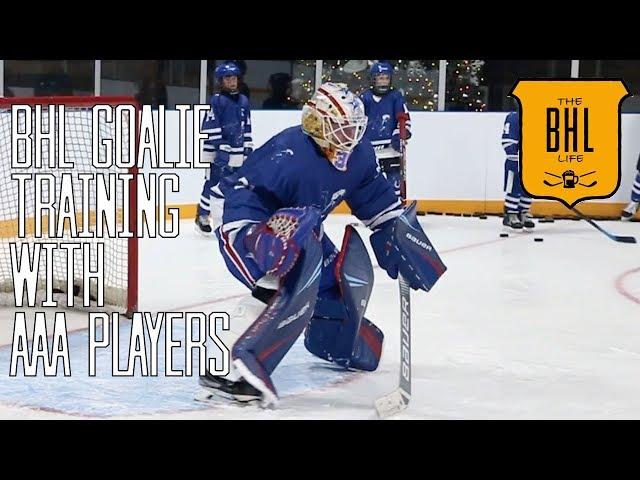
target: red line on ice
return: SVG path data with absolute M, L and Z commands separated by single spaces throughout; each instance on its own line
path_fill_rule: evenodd
M 621 273 L 616 279 L 615 282 L 615 287 L 618 293 L 619 293 L 631 301 L 639 305 L 640 305 L 640 298 L 634 295 L 628 291 L 624 285 L 625 281 L 628 277 L 640 272 L 640 267 L 639 267 Z

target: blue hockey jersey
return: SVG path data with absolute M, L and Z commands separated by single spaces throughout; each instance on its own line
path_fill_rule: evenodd
M 508 160 L 518 161 L 519 157 L 520 130 L 519 117 L 518 112 L 510 112 L 507 116 L 504 123 L 502 137 L 502 145 L 505 151 Z
M 368 89 L 359 96 L 363 102 L 368 120 L 365 136 L 372 144 L 376 150 L 388 147 L 392 142 L 392 137 L 396 136 L 399 140 L 399 130 L 398 115 L 402 113 L 408 114 L 408 110 L 404 99 L 401 93 L 397 90 L 393 90 L 381 97 L 374 95 L 372 91 Z M 407 133 L 407 137 L 411 137 L 411 123 L 409 118 L 406 123 Z
M 204 119 L 201 131 L 210 135 L 204 142 L 203 151 L 203 160 L 213 161 L 215 153 L 216 163 L 233 167 L 239 167 L 244 160 L 245 148 L 249 149 L 247 153 L 253 149 L 251 125 L 250 108 L 248 98 L 241 94 L 232 95 L 225 93 L 219 93 L 212 96 L 210 103 L 211 108 Z
M 378 170 L 374 151 L 369 142 L 361 142 L 351 153 L 346 171 L 339 171 L 326 159 L 312 138 L 305 134 L 299 125 L 282 131 L 252 153 L 238 171 L 221 181 L 220 187 L 225 198 L 222 230 L 237 229 L 247 224 L 266 220 L 278 209 L 288 207 L 314 206 L 321 211 L 323 220 L 342 200 L 346 201 L 353 213 L 367 226 L 374 229 L 386 221 L 399 215 L 402 207 L 391 186 Z

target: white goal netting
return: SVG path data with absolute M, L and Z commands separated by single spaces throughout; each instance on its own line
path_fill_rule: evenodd
M 11 305 L 15 304 L 10 243 L 17 243 L 17 254 L 20 258 L 20 244 L 79 242 L 91 244 L 91 271 L 97 270 L 97 243 L 104 243 L 104 296 L 106 307 L 125 312 L 137 302 L 137 286 L 132 283 L 132 270 L 137 268 L 137 255 L 134 238 L 72 238 L 69 221 L 65 221 L 63 231 L 57 231 L 57 238 L 47 228 L 49 217 L 46 211 L 41 214 L 42 238 L 35 237 L 36 214 L 36 192 L 44 202 L 53 200 L 57 213 L 63 207 L 60 202 L 63 173 L 71 175 L 78 231 L 82 229 L 83 190 L 89 191 L 89 228 L 93 232 L 101 215 L 96 208 L 96 179 L 85 184 L 79 179 L 80 174 L 130 173 L 120 168 L 97 169 L 92 166 L 92 105 L 109 103 L 102 99 L 89 100 L 73 99 L 64 104 L 64 159 L 75 164 L 74 169 L 61 169 L 49 165 L 49 149 L 47 141 L 34 134 L 31 139 L 32 159 L 35 159 L 37 142 L 44 144 L 41 168 L 12 168 L 12 123 L 17 122 L 19 133 L 25 133 L 25 115 L 12 116 L 12 104 L 42 103 L 41 131 L 51 132 L 48 106 L 45 99 L 29 99 L 29 103 L 19 99 L 4 99 L 0 106 L 0 305 Z M 11 178 L 14 173 L 29 174 L 51 174 L 53 190 L 45 182 L 37 193 L 35 180 L 25 180 L 25 238 L 19 238 L 18 181 Z M 57 248 L 53 255 L 53 286 L 57 300 L 66 299 L 67 283 L 67 252 Z M 82 250 L 75 250 L 73 275 L 74 295 L 81 297 L 83 293 L 83 261 Z M 115 215 L 119 231 L 124 218 L 124 190 L 129 184 L 118 180 L 115 184 Z M 99 124 L 99 139 L 116 139 L 116 122 L 106 122 L 105 116 L 101 114 Z M 37 305 L 44 300 L 45 276 L 47 269 L 44 250 L 42 250 L 38 278 Z M 61 127 L 57 114 L 53 119 L 55 134 L 51 151 L 59 161 L 57 142 Z M 128 149 L 130 131 L 127 122 L 135 120 L 126 116 L 121 129 L 123 149 Z M 90 285 L 91 299 L 96 300 L 96 281 L 92 278 Z M 37 132 L 34 106 L 31 122 L 31 132 Z M 18 149 L 18 159 L 25 160 L 25 150 L 22 144 Z M 100 148 L 101 160 L 106 154 L 106 149 Z M 132 209 L 134 197 L 127 208 Z M 83 306 L 76 299 L 75 306 Z M 66 306 L 66 300 L 59 306 Z

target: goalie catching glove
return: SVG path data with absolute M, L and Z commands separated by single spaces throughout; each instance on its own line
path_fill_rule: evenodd
M 255 262 L 264 273 L 278 277 L 286 275 L 294 266 L 300 254 L 301 247 L 320 221 L 320 211 L 313 207 L 304 207 L 302 208 L 282 208 L 275 212 L 268 220 L 257 225 L 245 238 L 245 246 L 253 255 Z
M 396 279 L 399 273 L 407 280 L 413 289 L 429 291 L 447 269 L 421 227 L 416 216 L 416 203 L 414 202 L 398 217 L 388 221 L 381 228 L 371 235 L 370 240 L 379 265 L 385 270 L 391 278 Z

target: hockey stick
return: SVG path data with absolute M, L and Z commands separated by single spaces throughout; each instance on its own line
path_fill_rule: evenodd
M 553 183 L 553 184 L 546 180 L 544 180 L 543 183 L 548 186 L 554 187 L 558 185 L 562 184 L 562 182 Z M 596 185 L 598 181 L 594 181 L 589 184 L 587 184 L 579 183 L 579 185 L 587 187 L 592 187 Z
M 401 184 L 400 188 L 401 192 L 401 199 L 404 206 L 406 203 L 406 140 L 407 137 L 406 122 L 408 118 L 408 114 L 404 112 L 398 114 L 399 127 L 400 139 L 401 154 L 400 158 L 401 166 Z
M 386 418 L 402 411 L 407 408 L 411 397 L 411 324 L 410 301 L 410 287 L 408 283 L 400 273 L 398 277 L 399 282 L 400 298 L 401 328 L 400 349 L 401 353 L 400 358 L 401 362 L 399 386 L 396 390 L 376 400 L 374 405 L 380 418 Z
M 545 185 L 553 187 L 558 185 L 562 184 L 562 182 L 558 182 L 553 184 L 546 180 L 543 181 L 543 182 Z
M 597 183 L 597 179 L 596 181 L 592 181 L 592 182 L 588 184 L 578 183 L 578 185 L 588 187 L 592 187 L 596 185 Z
M 609 238 L 617 242 L 624 243 L 637 243 L 636 237 L 631 236 L 623 236 L 612 234 L 607 231 L 601 227 L 592 220 L 584 215 L 576 209 L 572 207 L 569 208 L 581 219 L 587 221 L 591 225 Z
M 411 328 L 410 305 L 410 287 L 403 275 L 398 275 L 400 299 L 400 316 L 401 320 L 400 339 L 401 364 L 399 386 L 396 390 L 376 400 L 374 405 L 380 418 L 386 418 L 402 411 L 407 408 L 411 397 Z M 406 148 L 405 144 L 406 136 L 406 114 L 400 114 L 398 118 L 401 142 L 401 198 L 404 205 L 406 202 Z

